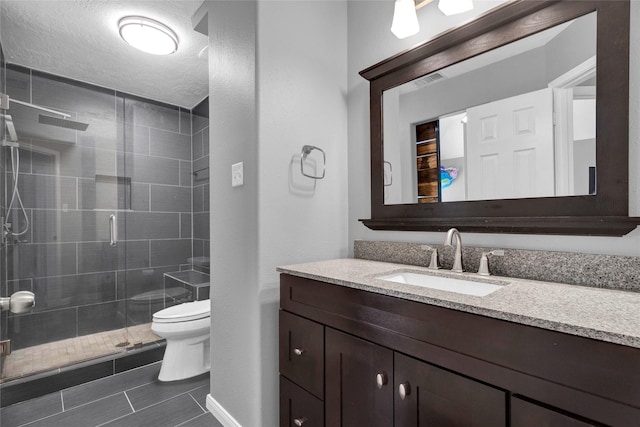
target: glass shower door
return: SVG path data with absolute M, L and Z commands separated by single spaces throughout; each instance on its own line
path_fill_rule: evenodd
M 1 312 L 2 340 L 11 340 L 11 353 L 4 357 L 1 376 L 3 382 L 123 351 L 128 345 L 126 322 L 126 283 L 123 273 L 127 257 L 122 217 L 131 199 L 131 189 L 122 175 L 124 129 L 115 92 L 16 66 L 6 66 L 6 92 L 13 101 L 6 112 L 15 125 L 16 148 L 3 147 L 2 204 L 6 212 L 3 230 L 6 237 L 2 244 L 3 262 L 1 296 L 6 298 L 18 291 L 29 291 L 35 293 L 35 308 L 23 313 Z

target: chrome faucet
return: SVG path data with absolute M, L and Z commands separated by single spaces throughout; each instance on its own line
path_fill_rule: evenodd
M 459 273 L 463 272 L 462 251 L 462 244 L 461 237 L 459 232 L 456 228 L 452 228 L 448 230 L 445 240 L 444 247 L 453 247 L 452 240 L 455 236 L 455 242 L 456 248 L 454 256 L 454 263 L 451 271 Z

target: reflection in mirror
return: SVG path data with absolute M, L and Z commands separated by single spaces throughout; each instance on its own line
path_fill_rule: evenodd
M 385 183 L 384 204 L 401 204 L 579 195 L 596 194 L 595 94 L 596 74 L 596 16 L 594 12 L 440 70 L 384 92 L 383 99 Z

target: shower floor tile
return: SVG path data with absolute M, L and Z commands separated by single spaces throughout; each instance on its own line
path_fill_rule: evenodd
M 151 331 L 151 322 L 126 328 L 57 341 L 14 351 L 6 357 L 3 368 L 0 383 L 9 381 L 37 373 L 47 371 L 122 352 L 135 344 L 147 344 L 161 339 Z

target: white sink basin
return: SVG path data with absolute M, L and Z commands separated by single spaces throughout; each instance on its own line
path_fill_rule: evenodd
M 379 279 L 397 283 L 406 284 L 417 286 L 475 296 L 485 296 L 502 288 L 504 286 L 489 283 L 472 281 L 463 279 L 452 278 L 433 275 L 405 272 L 401 272 L 377 277 Z

